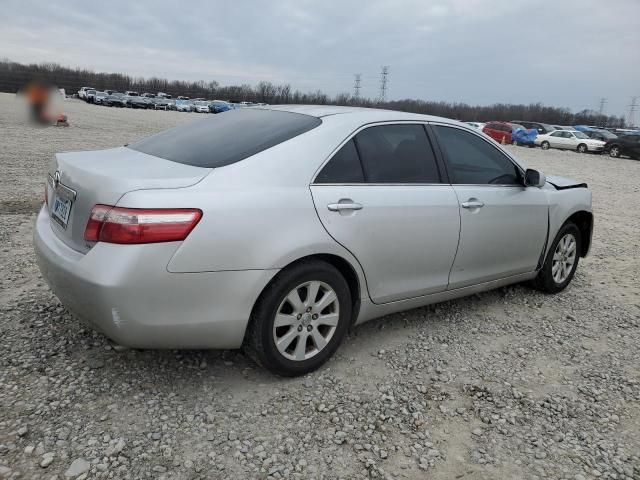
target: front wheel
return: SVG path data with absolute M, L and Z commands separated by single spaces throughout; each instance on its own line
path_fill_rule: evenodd
M 544 150 L 548 150 L 550 147 L 550 145 L 548 141 L 543 141 L 541 144 L 541 148 Z
M 275 374 L 286 376 L 304 375 L 318 368 L 328 360 L 338 348 L 349 328 L 352 312 L 351 295 L 347 282 L 337 269 L 328 263 L 320 261 L 305 261 L 281 271 L 261 295 L 253 311 L 244 344 L 245 351 L 260 364 Z
M 583 144 L 579 144 L 577 148 L 577 152 L 580 153 L 585 153 L 589 150 L 588 149 L 587 145 Z
M 610 152 L 609 153 L 611 157 L 615 158 L 619 158 L 621 155 L 620 147 L 616 145 L 615 145 L 610 148 Z
M 575 273 L 579 260 L 579 253 L 581 250 L 581 237 L 580 232 L 576 225 L 572 223 L 566 223 L 557 234 L 548 252 L 542 268 L 533 282 L 535 288 L 548 293 L 557 293 L 565 289 L 572 279 Z

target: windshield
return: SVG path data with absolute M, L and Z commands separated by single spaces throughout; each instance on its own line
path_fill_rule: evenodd
M 573 131 L 575 132 L 572 132 L 575 136 L 576 137 L 580 139 L 588 139 L 591 137 L 588 137 L 585 133 L 577 131 Z
M 104 92 L 97 92 L 96 95 L 100 97 L 106 96 L 108 95 Z
M 194 103 L 196 104 L 194 105 L 201 106 L 208 106 L 208 104 L 206 102 L 202 101 L 198 101 Z
M 519 124 L 514 124 L 516 123 L 512 124 L 511 123 L 513 131 L 514 130 L 517 129 L 525 129 L 525 127 Z

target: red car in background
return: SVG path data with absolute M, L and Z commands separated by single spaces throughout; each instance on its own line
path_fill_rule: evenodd
M 518 128 L 525 129 L 522 125 L 512 123 L 496 121 L 492 121 L 487 123 L 484 127 L 482 131 L 488 135 L 499 143 L 512 144 L 512 132 Z

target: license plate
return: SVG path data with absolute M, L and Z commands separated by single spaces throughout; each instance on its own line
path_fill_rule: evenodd
M 58 222 L 63 228 L 66 228 L 70 214 L 71 209 L 73 204 L 72 200 L 64 198 L 55 193 L 53 201 L 53 207 L 51 212 L 52 218 Z

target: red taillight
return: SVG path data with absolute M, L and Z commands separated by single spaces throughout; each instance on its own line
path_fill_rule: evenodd
M 198 209 L 145 209 L 114 207 L 106 205 L 95 205 L 86 226 L 84 237 L 86 241 L 125 244 L 137 244 L 180 241 L 186 238 L 202 217 L 202 211 Z

